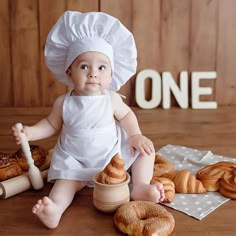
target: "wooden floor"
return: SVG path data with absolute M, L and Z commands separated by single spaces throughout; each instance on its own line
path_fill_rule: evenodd
M 215 110 L 183 110 L 179 108 L 172 108 L 168 110 L 157 109 L 153 110 L 143 110 L 135 108 L 134 110 L 137 115 L 142 130 L 145 135 L 152 139 L 157 150 L 166 144 L 180 145 L 203 150 L 211 150 L 213 153 L 230 157 L 236 157 L 236 107 L 221 107 Z M 113 215 L 99 212 L 93 207 L 92 198 L 92 189 L 84 189 L 76 195 L 72 204 L 62 217 L 59 227 L 54 230 L 47 230 L 31 213 L 31 208 L 38 198 L 50 192 L 51 185 L 47 184 L 45 188 L 39 192 L 31 190 L 5 200 L 0 199 L 0 235 L 60 235 L 64 236 L 75 235 L 122 235 L 114 228 L 113 221 Z M 206 236 L 231 236 L 235 235 L 236 210 L 236 201 L 228 201 L 210 214 L 207 217 L 200 221 L 174 210 L 167 208 L 174 216 L 176 223 L 175 229 L 172 235 L 185 236 L 193 236 L 197 235 Z M 33 109 L 0 109 L 1 114 L 0 119 L 0 152 L 14 152 L 19 148 L 15 145 L 11 136 L 11 126 L 17 122 L 21 122 L 24 124 L 32 124 L 48 113 L 49 109 L 47 108 L 39 110 L 35 108 Z M 52 148 L 56 141 L 56 136 L 36 143 L 46 149 Z

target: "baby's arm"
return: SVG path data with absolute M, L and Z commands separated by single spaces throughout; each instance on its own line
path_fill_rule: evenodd
M 150 140 L 146 137 L 142 135 L 136 116 L 132 110 L 122 101 L 121 97 L 117 93 L 111 92 L 112 103 L 113 105 L 113 110 L 115 119 L 119 121 L 119 122 L 122 128 L 123 127 L 127 134 L 129 138 L 129 140 L 131 155 L 134 155 L 135 148 L 136 149 L 138 150 L 144 155 L 148 154 L 149 155 L 154 152 L 155 152 L 153 144 L 151 140 Z
M 33 141 L 46 138 L 51 136 L 58 132 L 61 128 L 62 124 L 62 106 L 63 104 L 64 96 L 59 96 L 55 101 L 51 112 L 48 117 L 41 120 L 39 122 L 32 126 L 24 126 L 22 130 L 25 134 L 28 140 L 29 141 Z M 14 137 L 17 144 L 21 144 L 21 139 L 15 127 L 13 125 L 12 130 L 12 132 Z

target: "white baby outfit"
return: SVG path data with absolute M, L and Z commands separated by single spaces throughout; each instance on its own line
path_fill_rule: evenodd
M 70 92 L 65 95 L 63 106 L 63 128 L 54 151 L 48 176 L 48 180 L 51 181 L 58 179 L 62 179 L 84 181 L 92 181 L 93 177 L 107 165 L 116 153 L 120 153 L 125 162 L 125 167 L 126 171 L 130 167 L 139 154 L 136 152 L 134 157 L 131 157 L 128 142 L 128 138 L 125 132 L 114 119 L 112 110 L 112 106 L 110 94 L 109 90 L 105 90 L 103 95 L 95 96 L 71 96 Z
M 99 96 L 70 96 L 70 93 L 65 95 L 63 107 L 63 125 L 61 133 L 54 151 L 48 176 L 48 181 L 53 181 L 57 179 L 63 179 L 85 181 L 92 181 L 93 177 L 107 165 L 116 153 L 120 153 L 125 162 L 126 171 L 132 164 L 138 155 L 137 151 L 134 157 L 130 157 L 130 149 L 128 143 L 128 138 L 125 132 L 114 119 L 112 109 L 111 99 L 109 90 L 117 91 L 136 73 L 137 61 L 137 51 L 133 35 L 119 20 L 107 14 L 100 12 L 94 12 L 82 13 L 74 11 L 66 11 L 61 16 L 48 35 L 45 47 L 45 60 L 48 67 L 55 76 L 57 80 L 74 89 L 74 85 L 68 78 L 66 72 L 71 63 L 82 53 L 91 51 L 105 54 L 109 59 L 111 63 L 112 75 L 112 80 L 104 94 Z

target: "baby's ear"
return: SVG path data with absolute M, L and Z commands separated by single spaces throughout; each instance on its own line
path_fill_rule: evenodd
M 66 71 L 66 73 L 68 77 L 69 80 L 71 76 L 71 69 L 69 67 Z
M 71 76 L 72 73 L 71 68 L 68 68 L 66 71 L 66 73 L 68 81 L 73 82 Z

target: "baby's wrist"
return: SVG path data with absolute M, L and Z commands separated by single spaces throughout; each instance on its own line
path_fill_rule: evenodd
M 134 134 L 129 137 L 129 140 L 133 139 L 133 138 L 138 136 L 142 136 L 142 134 L 140 133 L 136 133 L 138 134 Z

